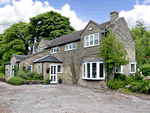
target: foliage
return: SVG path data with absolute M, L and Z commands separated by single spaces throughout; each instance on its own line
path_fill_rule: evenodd
M 126 94 L 137 94 L 128 89 L 122 88 L 120 88 L 119 91 Z
M 118 80 L 111 81 L 110 79 L 108 82 L 108 87 L 114 90 L 116 90 L 120 88 L 123 88 L 125 85 L 126 84 L 122 81 L 118 79 Z
M 67 34 L 71 33 L 75 31 L 75 29 L 70 25 L 69 18 L 66 17 L 61 15 L 62 14 L 55 12 L 51 11 L 49 12 L 45 12 L 47 13 L 40 14 L 34 17 L 30 18 L 30 22 L 29 24 L 31 25 L 30 30 L 31 39 L 31 43 L 33 43 L 34 39 L 35 36 L 39 42 L 41 39 L 45 39 L 50 40 Z
M 26 80 L 38 80 L 36 79 L 38 78 L 34 79 L 34 78 L 36 74 L 35 72 L 27 73 L 29 72 L 21 72 L 23 73 L 18 73 L 16 76 L 20 77 Z
M 19 69 L 16 65 L 15 63 L 14 70 L 14 76 L 17 76 L 19 73 Z
M 71 59 L 70 68 L 72 76 L 68 75 L 71 77 L 72 81 L 73 84 L 77 84 L 78 81 L 80 77 L 78 73 L 77 72 L 74 61 L 73 55 L 71 55 Z
M 61 80 L 61 76 L 59 76 L 59 80 Z
M 127 52 L 124 48 L 124 43 L 117 41 L 116 36 L 110 28 L 108 35 L 100 42 L 100 46 L 99 51 L 100 55 L 103 59 L 106 71 L 107 73 L 107 63 L 108 65 L 109 73 L 112 73 L 113 75 L 111 78 L 113 79 L 114 73 L 115 71 L 114 70 L 115 66 L 119 66 L 128 64 L 130 62 L 126 59 L 127 57 Z
M 132 87 L 130 89 L 131 91 L 136 92 L 150 93 L 150 81 L 148 80 L 143 80 L 142 82 L 138 82 L 132 83 Z
M 9 79 L 8 82 L 9 83 L 15 85 L 21 85 L 24 81 L 25 80 L 20 77 L 13 77 Z
M 49 82 L 50 81 L 46 81 L 49 80 L 49 75 L 48 75 L 47 79 L 48 80 L 43 80 L 43 82 L 48 84 Z
M 0 67 L 0 71 L 1 73 L 5 73 L 5 65 L 3 63 Z
M 5 77 L 4 73 L 0 73 L 0 78 Z
M 116 73 L 114 77 L 114 79 L 120 79 L 121 81 L 125 81 L 127 77 L 126 75 L 120 73 Z
M 35 80 L 43 80 L 43 75 L 41 73 L 37 73 L 33 78 Z
M 127 77 L 125 81 L 124 81 L 126 85 L 129 85 L 135 81 L 132 77 Z
M 139 70 L 143 72 L 141 73 L 145 76 L 149 76 L 150 74 L 150 63 L 148 64 L 144 64 L 139 67 L 141 69 Z
M 143 59 L 144 57 L 145 59 L 145 55 L 150 56 L 150 31 L 147 30 L 145 26 L 145 22 L 144 24 L 143 20 L 139 20 L 135 23 L 137 23 L 135 28 L 133 28 L 131 29 L 131 33 L 134 39 L 135 43 L 136 54 L 137 66 L 138 67 L 143 64 L 144 64 Z

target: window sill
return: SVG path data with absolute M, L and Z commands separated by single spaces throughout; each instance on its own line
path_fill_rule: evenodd
M 96 81 L 101 80 L 105 80 L 105 78 L 81 78 L 84 80 L 89 80 L 94 81 L 95 80 Z
M 72 49 L 70 50 L 64 50 L 67 51 L 71 51 L 76 49 Z
M 123 72 L 114 72 L 117 74 L 118 73 L 123 74 Z
M 95 47 L 99 45 L 99 44 L 95 45 L 89 46 L 84 46 L 84 48 Z
M 57 72 L 57 74 L 62 74 L 62 72 Z

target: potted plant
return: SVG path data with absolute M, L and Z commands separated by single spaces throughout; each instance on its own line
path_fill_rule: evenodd
M 27 67 L 23 65 L 22 67 L 24 71 L 26 68 Z
M 62 81 L 61 76 L 59 76 L 59 82 L 61 85 Z
M 47 67 L 46 72 L 49 73 L 50 68 L 48 68 Z

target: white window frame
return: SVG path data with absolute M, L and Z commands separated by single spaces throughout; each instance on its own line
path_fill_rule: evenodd
M 28 71 L 28 66 L 31 66 L 31 73 L 32 71 L 32 65 L 28 65 L 27 68 Z
M 96 33 L 88 35 L 84 36 L 84 47 L 89 47 L 99 45 L 99 33 Z M 94 35 L 96 34 L 98 34 L 98 44 L 95 44 L 95 41 L 94 38 L 95 40 Z M 88 36 L 88 42 L 89 40 L 88 44 L 89 42 L 89 46 L 85 46 L 85 40 L 86 36 Z M 90 45 L 90 36 L 92 36 L 93 35 L 93 45 Z
M 58 47 L 55 47 L 51 49 L 51 53 L 57 53 L 58 53 L 59 51 L 59 47 Z M 58 48 L 58 51 L 58 52 L 57 51 L 57 48 Z M 55 49 L 55 52 L 54 51 Z
M 130 67 L 129 65 L 130 71 L 130 73 L 136 73 L 136 66 L 137 62 L 130 62 Z M 135 68 L 134 66 L 135 69 L 135 72 L 131 72 L 131 64 L 134 64 Z
M 57 73 L 63 73 L 63 70 L 62 65 L 63 64 L 58 64 L 57 67 Z M 58 66 L 60 65 L 61 67 L 61 72 L 58 72 Z
M 116 67 L 115 69 L 115 73 L 122 73 L 123 75 L 123 65 L 121 65 L 121 72 L 116 72 Z
M 70 43 L 70 44 L 66 44 L 65 47 L 65 51 L 68 51 L 76 49 L 76 48 L 77 47 L 73 48 L 73 44 L 78 45 L 75 43 Z M 68 46 L 68 49 L 66 49 L 66 46 Z M 71 45 L 71 50 L 69 47 Z
M 37 67 L 37 73 L 41 73 L 41 66 L 39 64 Z M 40 66 L 40 71 L 39 69 Z
M 88 80 L 105 80 L 105 75 L 104 62 L 100 61 L 102 62 L 89 62 L 83 63 L 82 66 L 82 74 L 83 76 L 82 75 L 83 79 Z M 92 78 L 92 63 L 96 63 L 97 71 L 96 69 L 97 74 L 96 78 Z M 103 63 L 103 77 L 100 77 L 99 68 L 99 64 L 100 64 Z M 87 64 L 90 63 L 90 78 L 87 77 Z M 84 64 L 85 64 L 85 78 L 84 75 Z

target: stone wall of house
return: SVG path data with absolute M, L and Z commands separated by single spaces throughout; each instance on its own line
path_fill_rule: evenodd
M 44 39 L 42 39 L 37 48 L 37 49 L 41 48 L 46 47 L 46 45 L 43 40 Z
M 5 66 L 5 77 L 10 77 L 10 65 L 8 64 L 6 65 Z
M 34 65 L 33 61 L 34 61 L 49 54 L 50 54 L 50 51 L 48 50 L 43 51 L 38 53 L 36 53 L 32 55 L 27 58 L 24 59 L 20 61 L 19 66 L 19 70 L 21 71 L 24 69 L 21 67 L 26 66 L 26 70 L 28 65 L 32 65 L 32 70 L 37 68 L 37 65 L 35 68 Z M 36 71 L 36 70 L 35 69 L 35 71 Z

